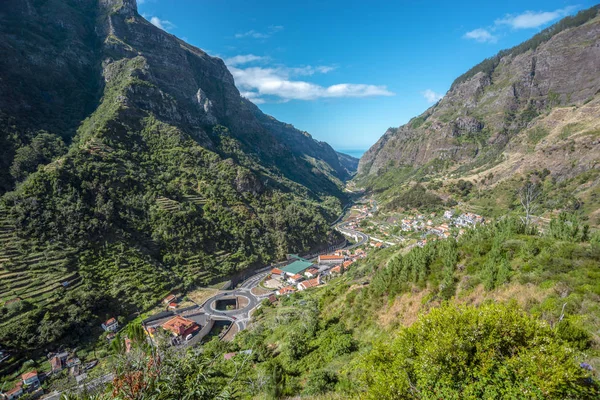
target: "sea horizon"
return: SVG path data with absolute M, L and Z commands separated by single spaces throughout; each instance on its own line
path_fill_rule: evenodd
M 342 150 L 337 150 L 338 152 L 352 156 L 360 159 L 362 156 L 367 150 L 368 149 L 340 149 Z

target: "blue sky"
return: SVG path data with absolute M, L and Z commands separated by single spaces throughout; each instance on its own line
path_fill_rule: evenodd
M 516 45 L 564 16 L 592 6 L 594 2 L 580 1 L 464 1 L 460 2 L 398 1 L 306 0 L 302 1 L 196 0 L 138 0 L 140 13 L 157 26 L 226 61 L 241 93 L 259 105 L 263 111 L 312 134 L 315 139 L 326 141 L 339 151 L 366 150 L 391 126 L 399 126 L 428 108 L 446 92 L 455 78 L 480 61 L 502 49 Z

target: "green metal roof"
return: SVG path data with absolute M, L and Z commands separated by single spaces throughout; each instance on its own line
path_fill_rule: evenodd
M 292 274 L 297 274 L 307 269 L 313 265 L 311 262 L 305 261 L 296 261 L 284 267 L 280 268 L 283 271 Z

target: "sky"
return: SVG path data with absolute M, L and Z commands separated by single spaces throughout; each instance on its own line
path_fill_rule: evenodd
M 327 142 L 337 150 L 359 155 L 377 141 L 387 128 L 400 126 L 429 108 L 445 94 L 455 78 L 482 60 L 523 41 L 565 16 L 592 6 L 594 2 L 561 0 L 527 1 L 522 0 L 441 2 L 423 1 L 285 0 L 138 0 L 139 13 L 155 25 L 225 61 L 242 95 L 257 104 L 262 111 L 311 134 L 315 139 Z

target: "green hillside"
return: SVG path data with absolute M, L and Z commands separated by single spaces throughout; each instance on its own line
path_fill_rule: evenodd
M 81 342 L 97 339 L 102 321 L 111 316 L 127 320 L 153 307 L 171 290 L 206 285 L 240 272 L 279 260 L 289 253 L 304 253 L 339 239 L 328 225 L 337 217 L 346 200 L 341 184 L 354 171 L 343 166 L 331 146 L 265 115 L 242 98 L 223 62 L 159 29 L 139 15 L 134 0 L 10 2 L 0 4 L 0 47 L 6 55 L 0 63 L 0 138 L 2 157 L 0 168 L 0 277 L 0 343 L 16 357 L 36 357 L 64 346 L 76 347 Z

